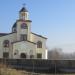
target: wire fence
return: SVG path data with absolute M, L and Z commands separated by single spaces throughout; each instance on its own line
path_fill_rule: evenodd
M 35 59 L 0 59 L 0 64 L 2 64 L 6 65 L 6 66 L 11 68 L 14 69 L 18 70 L 27 71 L 29 73 L 34 73 L 31 75 L 35 75 L 46 74 L 44 75 L 48 74 L 50 75 L 51 74 L 62 74 L 66 73 L 70 74 L 71 73 L 75 73 L 75 60 L 49 60 Z

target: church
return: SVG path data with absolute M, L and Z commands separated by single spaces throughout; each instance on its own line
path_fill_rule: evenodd
M 20 58 L 24 59 L 22 58 L 27 59 L 47 59 L 47 53 L 46 42 L 47 38 L 45 37 L 32 32 L 31 31 L 31 22 L 32 22 L 29 18 L 29 13 L 27 9 L 25 8 L 27 7 L 22 7 L 20 11 L 19 12 L 19 19 L 15 21 L 13 25 L 12 26 L 12 32 L 8 33 L 0 33 L 0 58 L 4 58 L 15 59 L 22 59 Z

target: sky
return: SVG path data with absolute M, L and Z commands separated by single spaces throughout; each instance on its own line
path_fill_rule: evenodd
M 63 48 L 61 49 L 65 52 L 74 52 L 75 50 L 75 0 L 0 0 L 0 33 L 7 33 L 11 32 L 11 28 L 16 20 L 19 18 L 19 11 L 23 6 L 24 2 L 26 4 L 26 8 L 28 9 L 30 16 L 29 16 L 31 21 L 32 19 L 32 24 L 31 28 L 32 32 L 42 35 L 48 38 L 47 41 L 47 46 L 50 51 L 53 48 Z

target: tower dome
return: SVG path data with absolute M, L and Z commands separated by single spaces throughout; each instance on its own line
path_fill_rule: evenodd
M 22 7 L 22 8 L 19 12 L 19 19 L 26 20 L 30 19 L 29 18 L 29 14 L 27 9 L 25 8 L 27 7 Z
M 19 11 L 22 12 L 28 12 L 28 11 L 25 7 L 21 7 L 23 8 Z

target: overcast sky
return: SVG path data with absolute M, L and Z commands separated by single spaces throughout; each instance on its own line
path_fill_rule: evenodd
M 19 15 L 19 11 L 22 7 L 24 3 L 26 4 L 26 8 L 27 8 L 30 14 L 30 18 L 32 21 L 32 32 L 45 36 L 48 38 L 47 43 L 47 47 L 50 49 L 56 47 L 64 49 L 62 50 L 66 52 L 71 52 L 75 51 L 75 0 L 0 0 L 0 32 L 2 33 L 6 33 L 11 32 L 11 28 L 15 21 L 18 19 Z

